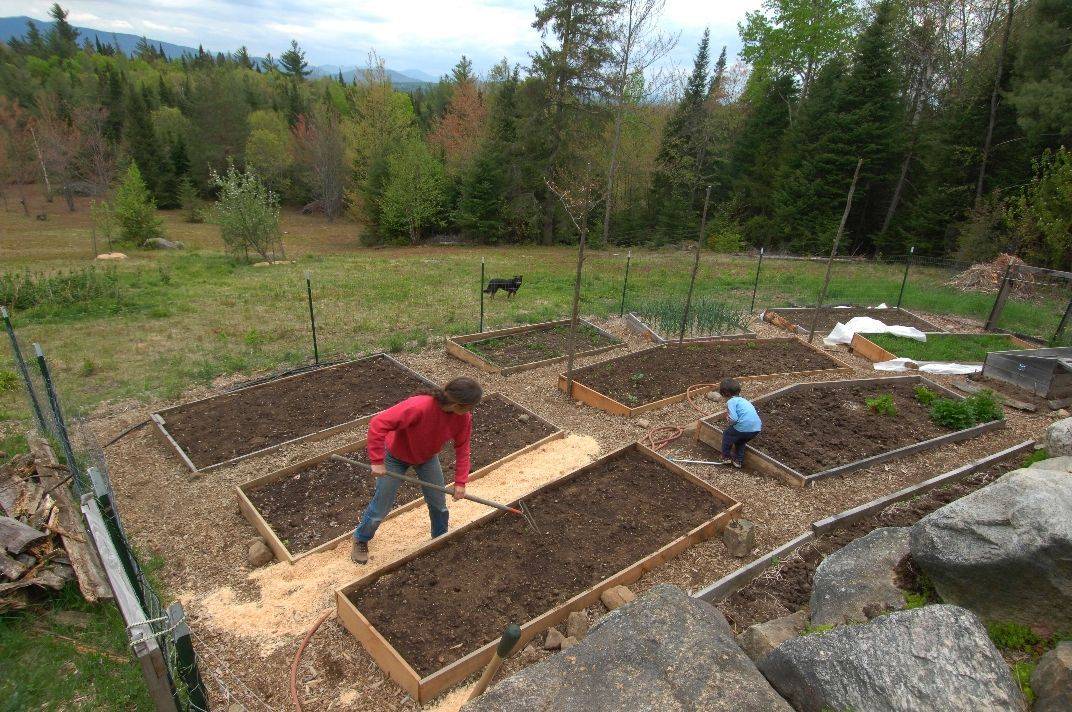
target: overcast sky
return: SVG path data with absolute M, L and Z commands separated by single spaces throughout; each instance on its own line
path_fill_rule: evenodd
M 448 71 L 462 53 L 472 58 L 481 73 L 504 56 L 525 66 L 529 53 L 539 48 L 539 34 L 530 27 L 534 17 L 534 0 L 387 0 L 374 3 L 349 0 L 292 0 L 284 3 L 271 0 L 143 0 L 84 1 L 60 3 L 70 11 L 71 24 L 133 34 L 196 47 L 199 43 L 213 51 L 228 51 L 245 44 L 253 55 L 261 56 L 268 52 L 277 57 L 293 37 L 302 45 L 311 64 L 364 65 L 369 51 L 375 49 L 393 70 L 419 69 L 436 77 Z M 704 26 L 710 26 L 714 56 L 724 43 L 732 60 L 739 48 L 736 24 L 762 0 L 668 0 L 662 24 L 669 32 L 681 31 L 681 39 L 669 62 L 681 66 L 689 65 Z M 0 0 L 0 16 L 26 15 L 45 20 L 51 0 Z

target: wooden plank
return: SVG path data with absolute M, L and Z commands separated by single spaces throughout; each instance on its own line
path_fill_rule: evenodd
M 815 307 L 783 307 L 763 310 L 762 318 L 766 321 L 794 333 L 807 334 L 809 330 L 797 322 L 791 320 L 795 315 L 807 318 Z M 944 331 L 941 327 L 918 315 L 906 309 L 897 307 L 882 309 L 878 309 L 874 307 L 856 306 L 850 306 L 849 309 L 869 309 L 875 312 L 902 314 L 913 318 L 926 325 L 936 332 Z M 831 309 L 835 307 L 823 307 L 823 309 Z
M 453 340 L 453 338 L 448 338 L 445 342 L 447 353 L 486 372 L 493 373 L 498 373 L 500 369 L 498 365 L 488 359 L 483 358 Z
M 776 478 L 788 485 L 795 488 L 804 488 L 808 483 L 807 477 L 793 468 L 759 451 L 747 443 L 745 449 L 744 465 L 751 469 Z M 706 444 L 720 452 L 723 430 L 707 422 L 707 418 L 697 421 L 696 439 Z
M 861 519 L 867 518 L 894 503 L 915 497 L 928 491 L 963 478 L 1009 456 L 1034 450 L 1035 441 L 1028 440 L 960 467 L 906 488 L 817 521 L 812 524 L 812 531 L 817 534 L 822 534 L 834 529 L 839 529 Z
M 155 427 L 154 429 L 158 434 L 164 443 L 174 449 L 178 454 L 183 463 L 194 473 L 198 473 L 198 468 L 194 465 L 185 451 L 175 440 L 168 431 L 166 427 L 165 421 L 159 413 L 154 413 L 149 416 Z
M 468 349 L 466 345 L 496 338 L 534 331 L 545 330 L 570 324 L 572 320 L 568 318 L 530 325 L 525 325 L 471 334 L 449 337 L 446 341 L 448 354 L 454 356 L 483 370 L 505 376 L 524 371 L 531 370 L 567 361 L 568 355 L 508 366 L 502 366 Z M 592 328 L 605 338 L 611 339 L 614 343 L 575 353 L 576 358 L 587 357 L 626 346 L 620 339 L 585 319 L 578 319 L 578 322 Z
M 888 361 L 897 357 L 890 352 L 874 343 L 862 333 L 854 333 L 851 341 L 849 345 L 849 352 L 875 363 Z
M 712 604 L 716 604 L 724 600 L 737 591 L 743 588 L 767 571 L 771 566 L 803 545 L 811 541 L 815 536 L 814 532 L 809 531 L 780 546 L 693 594 L 692 596 Z
M 12 554 L 18 555 L 27 548 L 48 538 L 48 531 L 40 531 L 16 519 L 5 516 L 0 516 L 0 546 Z
M 498 641 L 494 640 L 461 658 L 419 680 L 414 693 L 412 668 L 360 613 L 348 598 L 350 594 L 397 570 L 413 559 L 446 545 L 503 513 L 495 510 L 456 530 L 429 542 L 404 557 L 337 590 L 336 597 L 340 620 L 358 639 L 382 668 L 420 703 L 430 700 L 443 690 L 459 682 L 483 667 L 491 657 Z M 616 585 L 629 583 L 696 543 L 716 535 L 730 520 L 740 516 L 741 505 L 708 484 L 703 482 L 703 489 L 725 506 L 733 502 L 717 515 L 633 564 L 579 593 L 564 603 L 522 624 L 520 646 L 567 617 L 570 612 L 582 609 L 594 603 L 603 591 Z M 635 443 L 623 447 L 529 493 L 526 498 L 569 481 L 602 464 L 634 449 L 664 466 L 668 470 L 693 482 L 700 480 L 683 468 L 670 462 L 657 453 Z M 516 506 L 520 500 L 515 500 L 511 505 Z

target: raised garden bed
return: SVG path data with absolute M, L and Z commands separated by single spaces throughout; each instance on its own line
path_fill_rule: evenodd
M 546 366 L 566 360 L 571 319 L 555 321 L 452 337 L 445 340 L 448 353 L 483 370 L 504 375 Z M 624 346 L 621 340 L 584 319 L 580 319 L 576 328 L 577 350 L 575 356 L 580 357 L 589 356 Z
M 194 472 L 211 470 L 294 443 L 323 439 L 343 430 L 361 425 L 378 412 L 419 391 L 434 386 L 432 382 L 384 353 L 274 380 L 162 410 L 151 415 L 157 431 L 167 444 L 175 448 L 183 462 Z
M 1072 398 L 1072 347 L 1060 347 L 1056 348 L 1041 348 L 1027 351 L 1019 350 L 989 353 L 984 363 L 983 376 L 1008 383 L 1043 398 L 1054 401 Z
M 873 362 L 881 362 L 899 358 L 907 358 L 919 362 L 954 362 L 964 364 L 984 363 L 988 352 L 1022 348 L 1033 348 L 1030 344 L 1014 336 L 1006 334 L 988 334 L 932 332 L 926 333 L 927 341 L 922 342 L 906 337 L 889 334 L 854 334 L 848 350 Z
M 630 417 L 662 408 L 685 399 L 687 390 L 694 385 L 705 384 L 691 391 L 695 396 L 714 389 L 722 378 L 733 377 L 744 382 L 768 380 L 790 374 L 802 376 L 814 374 L 850 374 L 852 370 L 836 358 L 793 337 L 771 339 L 737 339 L 690 341 L 680 344 L 673 342 L 629 354 L 573 371 L 572 397 L 611 413 Z M 568 380 L 564 374 L 559 377 L 559 388 L 566 392 Z
M 668 338 L 661 335 L 640 316 L 633 312 L 625 314 L 625 322 L 630 331 L 641 336 L 651 342 L 658 344 L 678 341 L 674 338 Z M 756 333 L 743 331 L 737 333 L 684 338 L 684 342 L 698 342 L 727 339 L 756 338 Z
M 291 562 L 313 553 L 332 548 L 351 535 L 360 513 L 370 501 L 376 482 L 367 470 L 330 459 L 336 453 L 367 464 L 368 459 L 363 440 L 279 470 L 240 485 L 236 489 L 241 510 L 280 560 Z M 471 447 L 471 482 L 515 458 L 565 434 L 527 409 L 502 395 L 494 394 L 485 398 L 475 410 Z M 423 497 L 419 486 L 403 483 L 389 518 L 422 505 Z M 448 443 L 440 457 L 446 479 L 451 479 L 455 462 L 453 444 Z
M 824 307 L 820 309 L 816 333 L 825 336 L 839 323 L 845 323 L 851 318 L 863 316 L 874 318 L 888 325 L 909 326 L 926 332 L 943 331 L 940 327 L 907 310 L 898 307 L 881 309 L 872 307 L 847 306 L 849 307 Z M 765 310 L 761 317 L 766 321 L 794 333 L 809 334 L 815 314 L 815 308 L 800 308 L 780 307 Z
M 521 624 L 521 645 L 567 617 L 570 612 L 590 606 L 609 587 L 630 582 L 694 544 L 716 534 L 739 513 L 740 505 L 701 479 L 637 443 L 621 449 L 540 488 L 524 498 L 543 534 L 535 535 L 519 517 L 495 511 L 336 591 L 339 619 L 386 672 L 421 704 L 484 666 L 491 657 L 499 636 L 510 622 Z
M 997 420 L 954 431 L 933 422 L 928 409 L 915 398 L 915 388 L 921 384 L 947 399 L 962 400 L 963 396 L 919 376 L 907 376 L 796 384 L 753 400 L 763 422 L 763 433 L 745 447 L 745 466 L 774 476 L 793 486 L 802 487 L 822 478 L 843 474 L 952 442 L 964 440 L 1004 426 L 1005 420 Z M 720 448 L 725 420 L 724 412 L 699 420 L 696 432 L 697 439 L 715 448 Z M 865 400 L 890 395 L 896 414 L 882 414 L 869 409 Z

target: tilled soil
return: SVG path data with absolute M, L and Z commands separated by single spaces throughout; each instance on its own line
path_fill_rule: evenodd
M 755 405 L 763 423 L 762 433 L 749 444 L 803 474 L 809 475 L 943 435 L 953 431 L 932 422 L 928 410 L 915 399 L 913 384 L 891 382 L 868 384 L 832 384 L 796 390 Z M 867 407 L 866 400 L 888 394 L 892 396 L 896 412 L 892 415 L 878 414 Z
M 826 556 L 880 527 L 909 527 L 928 514 L 980 488 L 1020 466 L 1025 455 L 1021 454 L 1006 458 L 958 482 L 946 485 L 907 501 L 893 504 L 871 517 L 855 522 L 847 527 L 818 537 L 799 548 L 782 563 L 717 605 L 738 632 L 751 625 L 795 612 L 809 606 L 815 570 Z M 898 569 L 907 590 L 912 588 L 911 566 L 902 566 Z
M 851 318 L 863 316 L 877 319 L 888 325 L 893 325 L 914 327 L 922 331 L 935 331 L 940 329 L 934 324 L 895 308 L 880 309 L 863 307 L 849 307 L 843 308 L 825 307 L 820 310 L 816 331 L 826 336 L 838 323 L 845 323 Z M 772 307 L 769 311 L 773 312 L 799 326 L 810 329 L 815 315 L 815 309 L 785 312 Z
M 298 554 L 323 544 L 353 529 L 360 514 L 371 498 L 376 483 L 367 470 L 342 462 L 328 460 L 282 479 L 247 492 L 247 496 L 292 554 Z M 496 394 L 484 399 L 474 411 L 471 445 L 471 469 L 475 471 L 540 440 L 554 432 L 554 427 Z M 422 497 L 420 486 L 402 482 L 396 501 L 396 507 Z M 440 457 L 448 482 L 455 462 L 453 443 L 447 443 Z M 350 459 L 368 463 L 367 452 L 363 449 L 346 455 Z
M 724 378 L 766 375 L 837 368 L 841 365 L 825 354 L 812 349 L 797 339 L 764 339 L 727 342 L 690 343 L 679 346 L 671 344 L 634 353 L 574 372 L 576 381 L 625 405 L 635 407 L 685 392 L 689 386 L 701 383 L 717 383 Z
M 567 355 L 569 343 L 569 325 L 567 324 L 465 343 L 464 347 L 500 367 L 516 366 L 539 361 L 561 357 Z M 580 322 L 576 330 L 576 351 L 581 352 L 618 343 L 586 323 Z
M 319 370 L 177 407 L 164 415 L 166 428 L 198 468 L 216 464 L 378 412 L 431 385 L 382 356 Z
M 351 595 L 352 601 L 369 621 L 422 676 L 455 661 L 500 635 L 510 622 L 523 623 L 560 604 L 714 517 L 724 507 L 697 487 L 635 451 L 628 452 L 526 500 L 543 535 L 535 535 L 518 516 L 499 516 L 431 552 L 426 553 Z

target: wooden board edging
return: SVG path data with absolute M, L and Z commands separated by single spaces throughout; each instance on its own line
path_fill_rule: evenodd
M 547 329 L 570 324 L 572 319 L 564 319 L 506 328 L 470 334 L 446 337 L 445 343 L 448 354 L 485 371 L 505 376 L 524 371 L 531 370 L 563 362 L 568 359 L 568 355 L 508 366 L 503 366 L 470 350 L 465 345 L 485 340 L 522 333 Z M 578 318 L 578 323 L 582 323 L 590 327 L 613 343 L 577 352 L 575 358 L 588 357 L 626 346 L 625 342 L 585 318 Z
M 278 559 L 292 564 L 307 556 L 334 548 L 352 536 L 352 531 L 347 531 L 332 539 L 302 552 L 292 553 L 260 513 L 247 494 L 250 490 L 266 485 L 307 469 L 330 459 L 332 455 L 343 455 L 363 449 L 368 439 L 362 439 L 357 442 L 344 445 L 235 486 L 236 495 L 240 509 L 247 520 L 265 540 Z M 552 433 L 470 473 L 468 482 L 473 482 L 518 458 L 551 442 L 566 437 L 566 431 L 555 428 Z M 419 497 L 395 507 L 384 517 L 384 521 L 421 506 L 425 501 Z M 528 409 L 504 395 L 496 393 L 490 395 L 496 395 L 551 428 L 556 427 Z
M 628 406 L 578 381 L 576 375 L 592 368 L 601 367 L 620 359 L 662 348 L 676 348 L 677 342 L 670 341 L 578 369 L 573 370 L 573 384 L 572 393 L 568 394 L 571 398 L 612 414 L 633 417 L 652 411 L 659 410 L 687 399 L 689 390 L 633 407 Z M 833 355 L 805 342 L 801 342 L 804 346 L 836 364 L 832 368 L 737 377 L 741 383 L 759 383 L 789 377 L 810 377 L 814 375 L 847 375 L 855 372 L 852 368 Z M 795 337 L 778 337 L 771 339 L 757 339 L 753 337 L 736 335 L 732 337 L 688 340 L 683 343 L 721 343 L 778 341 L 782 342 L 801 341 Z M 717 388 L 717 383 L 704 388 L 692 389 L 692 393 L 700 396 Z M 563 393 L 567 391 L 567 374 L 559 374 L 558 387 Z
M 498 641 L 494 640 L 422 678 L 386 639 L 378 632 L 349 599 L 350 594 L 397 570 L 411 560 L 460 538 L 470 531 L 504 514 L 497 509 L 448 534 L 428 542 L 409 554 L 336 590 L 335 597 L 340 623 L 357 638 L 381 668 L 419 703 L 423 703 L 482 668 L 491 658 Z M 682 467 L 638 443 L 625 446 L 540 487 L 509 504 L 515 506 L 523 499 L 564 483 L 633 449 L 706 491 L 724 506 L 723 511 L 655 551 L 574 596 L 564 603 L 522 623 L 521 646 L 550 627 L 566 619 L 570 612 L 583 609 L 596 602 L 603 591 L 616 585 L 628 584 L 697 543 L 714 536 L 732 520 L 740 517 L 742 505 Z
M 717 604 L 724 600 L 759 577 L 779 560 L 798 548 L 812 540 L 815 536 L 814 532 L 808 531 L 771 551 L 700 590 L 691 596 L 712 604 Z
M 815 473 L 806 475 L 749 443 L 745 445 L 745 464 L 761 472 L 777 477 L 792 486 L 801 487 L 810 486 L 817 480 L 844 474 L 926 450 L 945 444 L 966 440 L 1006 426 L 1006 421 L 1002 419 L 980 424 L 891 450 Z M 760 404 L 791 392 L 833 385 L 847 385 L 871 383 L 905 382 L 926 384 L 932 390 L 954 399 L 963 400 L 963 396 L 942 385 L 916 374 L 901 376 L 866 378 L 793 384 L 754 399 L 754 403 Z M 696 425 L 695 439 L 715 448 L 720 448 L 723 429 L 712 421 L 724 415 L 724 410 L 700 419 Z
M 637 334 L 656 344 L 671 343 L 679 343 L 677 339 L 668 339 L 660 335 L 639 316 L 634 312 L 628 312 L 623 319 L 632 332 Z M 759 336 L 754 332 L 740 332 L 736 333 L 693 337 L 682 339 L 682 343 L 691 343 L 706 342 L 733 339 L 755 339 Z
M 295 444 L 324 440 L 338 433 L 367 424 L 379 411 L 300 436 L 233 458 L 197 468 L 188 455 L 167 430 L 164 414 L 174 410 L 216 398 L 242 393 L 284 381 L 376 358 L 383 357 L 395 366 L 408 373 L 430 387 L 438 387 L 431 380 L 402 363 L 389 354 L 381 352 L 376 354 L 335 364 L 313 371 L 308 371 L 257 384 L 229 393 L 221 393 L 174 406 L 152 413 L 151 418 L 159 431 L 170 445 L 177 451 L 186 466 L 194 473 L 202 473 L 235 464 L 243 460 L 264 455 Z
M 876 363 L 892 360 L 899 357 L 869 339 L 866 334 L 855 332 L 848 348 L 849 352 Z M 952 336 L 976 336 L 980 334 L 953 332 L 925 332 L 926 334 L 943 337 Z M 1014 345 L 1033 350 L 1034 346 L 1011 334 L 1005 334 Z M 956 362 L 970 365 L 981 365 L 983 362 L 965 361 Z M 944 363 L 942 362 L 927 362 L 931 363 Z
M 815 307 L 775 307 L 764 309 L 761 315 L 761 319 L 778 327 L 793 333 L 808 335 L 810 331 L 810 326 L 804 326 L 792 321 L 787 317 L 806 312 L 814 311 Z M 898 312 L 909 316 L 933 328 L 933 332 L 942 332 L 941 327 L 911 311 L 902 307 L 888 307 L 881 309 L 871 307 L 851 305 L 848 309 L 869 309 L 882 312 Z M 822 309 L 833 309 L 840 305 L 823 306 Z

